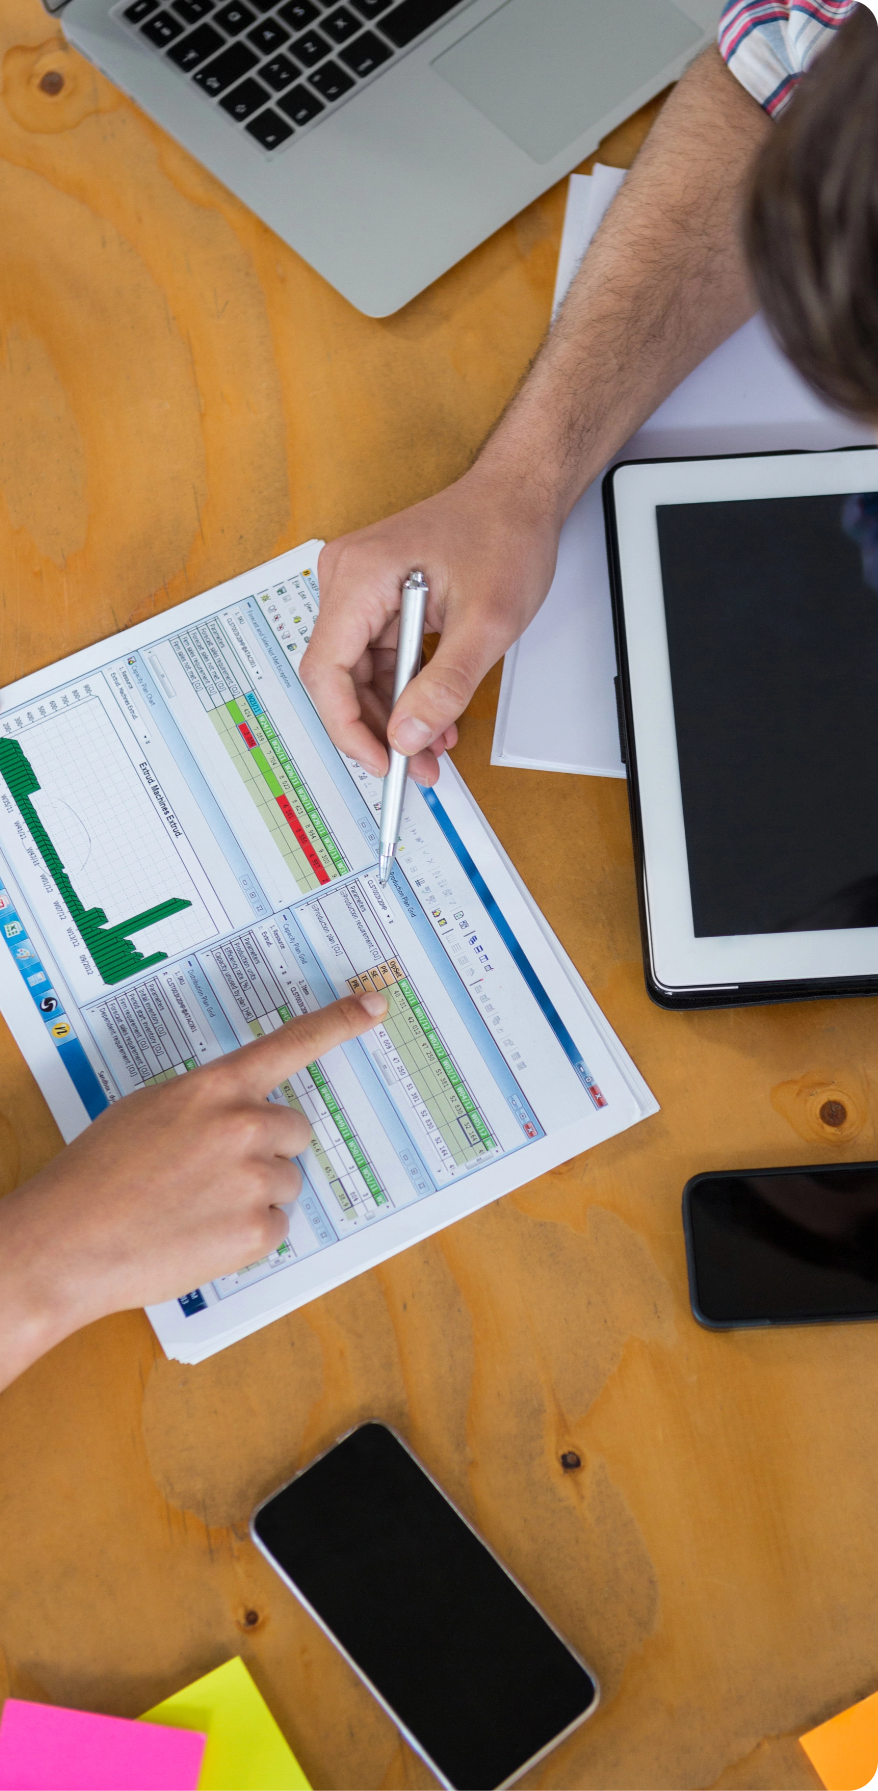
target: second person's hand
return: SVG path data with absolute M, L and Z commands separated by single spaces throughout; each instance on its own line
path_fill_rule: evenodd
M 437 781 L 439 755 L 457 742 L 456 721 L 484 675 L 519 636 L 542 603 L 553 577 L 560 522 L 539 500 L 535 487 L 477 465 L 443 492 L 381 522 L 328 543 L 319 557 L 320 614 L 300 672 L 334 744 L 380 778 L 389 765 L 385 741 L 411 759 L 411 774 L 426 785 Z M 401 584 L 412 570 L 421 570 L 429 584 L 426 631 L 442 634 L 431 663 L 410 683 L 390 715 Z
M 696 59 L 673 90 L 587 253 L 535 363 L 471 469 L 445 491 L 388 519 L 329 543 L 320 556 L 320 615 L 302 665 L 302 677 L 335 744 L 378 777 L 388 769 L 385 741 L 411 759 L 410 770 L 422 783 L 436 782 L 438 756 L 457 739 L 455 724 L 480 680 L 535 616 L 551 584 L 561 527 L 580 496 L 644 420 L 698 363 L 752 314 L 754 299 L 739 230 L 742 199 L 754 155 L 774 127 L 713 46 Z M 430 588 L 426 629 L 442 633 L 438 650 L 389 715 L 401 584 L 412 570 L 421 570 Z

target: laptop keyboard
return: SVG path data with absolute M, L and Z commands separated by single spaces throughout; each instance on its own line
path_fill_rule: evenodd
M 325 116 L 340 102 L 461 4 L 456 0 L 295 0 L 124 0 L 112 8 L 112 16 L 180 71 L 266 152 L 274 153 Z

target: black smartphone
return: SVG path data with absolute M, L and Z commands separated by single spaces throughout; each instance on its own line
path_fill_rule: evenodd
M 690 1179 L 683 1192 L 683 1211 L 692 1311 L 700 1323 L 713 1329 L 878 1319 L 878 1162 L 862 1163 L 706 1173 Z
M 443 1785 L 458 1791 L 494 1791 L 509 1785 L 595 1710 L 599 1694 L 595 1678 L 392 1429 L 371 1420 L 353 1430 L 257 1508 L 251 1521 L 252 1539 L 337 1646 Z

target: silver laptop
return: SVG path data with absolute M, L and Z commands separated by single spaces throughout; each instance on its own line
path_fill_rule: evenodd
M 65 0 L 53 0 L 69 39 L 201 161 L 360 311 L 379 317 L 397 310 L 589 154 L 605 134 L 675 78 L 715 33 L 722 0 Z

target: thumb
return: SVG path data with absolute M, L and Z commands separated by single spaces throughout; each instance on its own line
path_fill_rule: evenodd
M 392 712 L 387 729 L 388 742 L 396 750 L 410 758 L 436 741 L 464 710 L 478 685 L 498 656 L 486 631 L 478 631 L 469 619 L 466 624 L 448 626 L 431 661 L 406 688 Z

